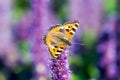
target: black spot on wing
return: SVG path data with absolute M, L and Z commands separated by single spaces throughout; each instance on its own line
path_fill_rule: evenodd
M 72 34 L 74 33 L 70 32 L 71 35 L 74 35 Z
M 67 29 L 65 30 L 69 32 L 69 29 Z
M 55 57 L 59 56 L 59 54 L 55 54 Z
M 78 28 L 79 25 L 77 24 L 74 25 Z
M 54 49 L 53 49 L 54 51 L 56 50 Z
M 58 46 L 53 46 L 56 48 L 58 48 Z
M 77 30 L 74 28 L 71 29 L 75 32 Z
M 60 49 L 65 49 L 62 47 L 60 47 Z
M 71 28 L 73 26 L 68 26 L 68 28 Z
M 62 52 L 62 50 L 57 50 L 57 52 Z

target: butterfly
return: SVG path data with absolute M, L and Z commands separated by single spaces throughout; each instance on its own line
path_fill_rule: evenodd
M 53 58 L 57 58 L 59 54 L 61 54 L 67 45 L 71 45 L 70 39 L 72 38 L 79 26 L 79 22 L 78 21 L 74 21 L 72 22 L 67 22 L 62 25 L 56 25 L 52 27 L 49 29 L 47 34 L 45 35 L 44 40 L 45 43 L 48 47 L 48 49 Z

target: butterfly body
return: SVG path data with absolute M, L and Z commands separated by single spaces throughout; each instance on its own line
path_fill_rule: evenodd
M 50 28 L 47 34 L 44 39 L 45 44 L 48 46 L 49 50 L 50 54 L 51 52 L 52 57 L 54 57 L 54 58 L 58 56 L 60 53 L 61 55 L 61 53 L 65 48 L 67 45 L 71 45 L 70 39 L 72 38 L 77 29 L 79 25 L 79 22 L 78 21 L 74 21 L 72 22 L 68 22 L 63 25 L 57 25 L 53 27 L 51 27 L 51 30 Z

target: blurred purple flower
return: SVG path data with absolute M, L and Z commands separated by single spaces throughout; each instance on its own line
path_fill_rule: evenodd
M 18 22 L 14 24 L 15 26 L 13 32 L 14 32 L 13 35 L 15 36 L 15 40 L 13 41 L 17 42 L 17 46 L 20 47 L 18 49 L 21 57 L 20 58 L 20 62 L 27 62 L 31 61 L 31 54 L 28 53 L 30 53 L 29 48 L 30 50 L 29 43 L 29 38 L 31 35 L 29 29 L 30 31 L 32 21 L 33 19 L 32 15 L 30 11 L 26 11 L 25 13 L 24 11 L 20 17 L 21 18 L 17 21 Z
M 68 16 L 69 14 L 69 19 L 72 20 L 78 20 L 80 23 L 81 29 L 84 29 L 80 31 L 82 31 L 88 29 L 92 28 L 90 29 L 94 30 L 95 33 L 98 33 L 99 28 L 101 23 L 100 24 L 101 20 L 102 8 L 102 1 L 100 0 L 95 1 L 97 0 L 69 0 L 69 12 Z
M 112 17 L 110 17 L 104 25 L 104 29 L 103 27 L 102 32 L 100 36 L 101 37 L 100 42 L 100 44 L 98 46 L 98 52 L 102 54 L 99 65 L 100 65 L 101 69 L 104 69 L 105 71 L 104 76 L 106 77 L 104 78 L 111 79 L 115 79 L 116 77 L 116 72 L 117 68 L 116 63 L 116 41 L 115 37 L 116 39 L 115 32 L 115 19 L 112 15 Z M 102 73 L 101 75 L 103 75 Z
M 11 24 L 11 2 L 8 0 L 3 0 L 5 1 L 1 0 L 0 1 L 0 18 L 1 16 L 0 21 L 0 25 L 1 23 L 0 30 L 0 42 L 2 42 L 0 45 L 0 54 L 1 56 L 3 52 L 4 54 L 4 52 L 9 45 L 10 43 L 11 45 L 12 38 L 12 34 L 11 29 L 12 31 L 11 27 L 12 29 Z
M 85 39 L 87 41 L 83 41 L 85 40 L 83 39 L 82 40 L 87 47 L 89 47 L 88 45 L 90 45 L 94 43 L 96 41 L 94 41 L 98 34 L 101 27 L 102 11 L 102 0 L 96 0 L 98 1 L 94 0 L 68 0 L 69 2 L 69 6 L 68 10 L 69 8 L 68 13 L 69 13 L 68 16 L 69 20 L 78 20 L 80 24 L 80 27 L 78 28 L 78 32 L 77 30 L 75 37 L 72 40 L 73 43 L 81 43 L 80 40 L 81 35 L 85 35 L 90 36 L 88 35 L 92 36 L 87 39 Z M 82 46 L 76 45 L 71 46 L 73 47 L 72 50 L 75 53 L 80 53 L 81 50 L 82 52 L 81 48 L 82 50 Z M 86 38 L 86 36 L 84 37 Z M 89 41 L 89 44 L 88 43 Z
M 12 67 L 17 63 L 19 56 L 17 53 L 17 50 L 15 44 L 13 40 L 12 32 L 11 17 L 12 5 L 12 1 L 8 0 L 0 0 L 0 25 L 1 23 L 0 28 L 0 43 L 1 41 L 0 46 L 0 58 L 1 56 L 4 60 L 6 65 L 11 67 L 12 65 Z
M 52 11 L 51 13 L 49 5 L 50 4 L 49 0 L 31 0 L 32 11 L 33 15 L 33 23 L 31 29 L 31 34 L 32 32 L 30 39 L 32 42 L 32 55 L 33 61 L 35 65 L 35 73 L 36 79 L 43 80 L 47 80 L 48 78 L 49 73 L 48 64 L 48 54 L 49 54 L 47 49 L 45 45 L 44 44 L 43 40 L 42 40 L 44 36 L 47 32 L 47 30 L 51 24 L 53 24 L 55 22 L 54 15 L 52 15 Z
M 65 49 L 60 55 L 56 58 L 51 59 L 51 62 L 50 67 L 52 75 L 50 76 L 52 76 L 52 80 L 70 80 L 70 77 L 69 73 L 70 75 L 69 65 L 67 61 L 67 53 Z
M 30 11 L 28 12 L 24 12 L 20 18 L 20 19 L 19 23 L 15 24 L 18 26 L 15 28 L 15 33 L 16 37 L 20 40 L 27 40 L 28 39 L 30 35 L 29 34 L 29 29 L 31 25 L 32 20 L 32 18 L 33 20 L 32 15 Z

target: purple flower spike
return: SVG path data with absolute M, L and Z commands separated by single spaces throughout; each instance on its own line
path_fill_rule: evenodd
M 69 72 L 70 73 L 68 62 L 67 59 L 67 52 L 66 54 L 65 50 L 56 58 L 51 59 L 51 63 L 50 66 L 52 67 L 50 67 L 52 74 L 52 80 L 70 80 Z

